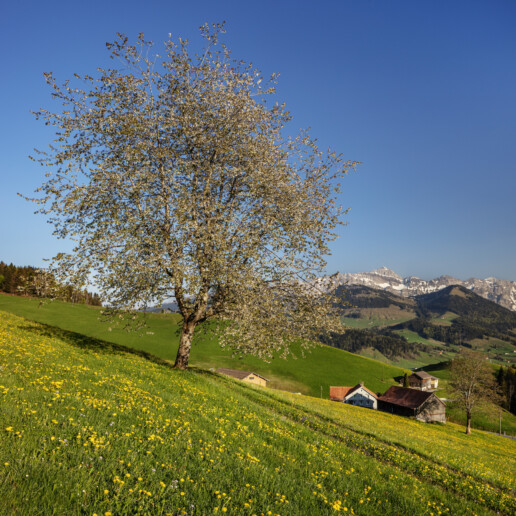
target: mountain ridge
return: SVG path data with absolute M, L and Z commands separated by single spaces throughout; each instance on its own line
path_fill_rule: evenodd
M 319 278 L 315 281 L 318 287 L 327 290 L 331 287 L 337 287 L 347 285 L 362 285 L 377 289 L 382 289 L 403 297 L 413 297 L 438 291 L 452 285 L 458 285 L 464 287 L 482 297 L 498 304 L 512 311 L 516 311 L 516 282 L 489 277 L 485 279 L 471 278 L 463 280 L 447 275 L 443 275 L 431 280 L 425 280 L 415 276 L 409 276 L 404 278 L 392 270 L 386 267 L 381 267 L 370 272 L 350 273 L 337 273 Z

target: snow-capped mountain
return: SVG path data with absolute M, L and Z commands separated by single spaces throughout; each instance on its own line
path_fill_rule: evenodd
M 451 285 L 460 285 L 469 289 L 478 295 L 497 303 L 511 310 L 516 311 L 516 283 L 491 277 L 484 279 L 471 278 L 465 281 L 446 275 L 427 281 L 415 276 L 403 278 L 387 267 L 382 267 L 371 272 L 355 273 L 338 273 L 317 279 L 318 287 L 326 290 L 331 285 L 338 286 L 348 284 L 356 284 L 363 285 L 373 288 L 386 290 L 404 297 L 410 297 L 437 291 Z

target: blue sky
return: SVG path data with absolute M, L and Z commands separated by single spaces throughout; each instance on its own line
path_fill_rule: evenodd
M 328 273 L 366 271 L 385 265 L 404 276 L 415 275 L 428 279 L 447 273 L 462 279 L 491 276 L 516 281 L 516 2 L 511 0 L 461 1 L 280 1 L 113 1 L 65 2 L 52 0 L 2 3 L 0 22 L 4 74 L 1 82 L 0 157 L 0 260 L 22 265 L 42 265 L 44 260 L 69 246 L 52 236 L 52 228 L 41 215 L 33 215 L 35 207 L 17 196 L 17 191 L 30 195 L 43 180 L 43 170 L 27 158 L 33 147 L 45 149 L 53 134 L 28 112 L 45 106 L 57 111 L 41 73 L 51 71 L 62 81 L 75 73 L 91 73 L 108 62 L 105 46 L 119 31 L 133 38 L 140 32 L 158 43 L 169 35 L 187 37 L 195 44 L 200 41 L 197 28 L 205 22 L 227 21 L 224 41 L 235 56 L 251 62 L 266 75 L 279 71 L 278 97 L 293 114 L 290 131 L 308 127 L 324 149 L 329 146 L 349 159 L 363 162 L 359 169 L 345 180 L 341 203 L 351 210 L 328 259 Z

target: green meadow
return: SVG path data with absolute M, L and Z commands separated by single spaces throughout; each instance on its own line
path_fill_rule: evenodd
M 514 514 L 516 510 L 516 441 L 475 430 L 470 437 L 456 424 L 430 425 L 391 415 L 310 397 L 255 387 L 205 370 L 176 371 L 164 360 L 135 350 L 0 312 L 0 514 L 160 515 L 227 514 L 257 515 L 394 514 Z
M 453 354 L 447 353 L 433 355 L 424 352 L 416 358 L 404 359 L 392 364 L 376 350 L 364 350 L 364 356 L 353 354 L 339 349 L 321 346 L 315 348 L 303 358 L 299 349 L 294 349 L 295 356 L 287 359 L 275 358 L 267 362 L 252 356 L 234 357 L 230 350 L 221 349 L 215 338 L 201 331 L 197 335 L 192 349 L 191 364 L 195 367 L 210 370 L 226 367 L 253 371 L 269 379 L 271 388 L 329 399 L 329 386 L 334 385 L 354 385 L 362 381 L 373 391 L 382 393 L 410 368 L 424 366 L 452 358 Z M 4 310 L 50 326 L 49 331 L 55 332 L 57 327 L 63 329 L 62 338 L 81 341 L 87 336 L 112 345 L 121 345 L 173 363 L 177 351 L 178 341 L 177 323 L 180 319 L 177 314 L 145 314 L 147 327 L 140 331 L 127 331 L 123 327 L 106 322 L 101 316 L 101 308 L 56 301 L 42 305 L 39 300 L 25 297 L 0 295 L 0 310 Z M 492 410 L 479 410 L 473 417 L 473 426 L 497 433 L 500 427 L 499 413 Z M 449 375 L 445 367 L 434 371 L 435 366 L 430 365 L 427 370 L 441 379 L 441 389 L 436 393 L 440 396 L 448 397 L 447 380 Z M 502 432 L 516 436 L 516 417 L 507 411 L 502 411 Z M 461 424 L 465 418 L 461 410 L 448 403 L 447 418 Z
M 446 313 L 440 316 L 430 319 L 430 322 L 434 324 L 435 325 L 447 326 L 451 326 L 454 319 L 460 317 L 456 314 L 452 312 L 446 312 Z
M 415 313 L 390 307 L 388 308 L 365 309 L 365 308 L 359 310 L 360 317 L 354 317 L 346 316 L 341 318 L 342 322 L 347 326 L 358 329 L 363 329 L 385 327 L 393 326 L 415 318 Z
M 422 337 L 414 331 L 406 329 L 402 330 L 396 330 L 395 332 L 406 339 L 409 343 L 415 343 L 419 342 L 427 345 L 433 347 L 438 347 L 440 348 L 445 346 L 441 343 L 432 339 L 429 339 Z
M 271 387 L 316 396 L 329 397 L 329 385 L 354 385 L 363 380 L 371 390 L 382 393 L 391 385 L 395 383 L 393 378 L 403 376 L 405 369 L 380 362 L 326 346 L 318 346 L 303 356 L 300 349 L 293 347 L 294 356 L 284 359 L 276 357 L 267 362 L 252 356 L 233 356 L 231 351 L 220 348 L 215 337 L 201 330 L 196 333 L 191 355 L 191 365 L 207 369 L 216 369 L 222 367 L 251 370 L 271 380 Z M 75 333 L 121 345 L 153 354 L 165 360 L 175 361 L 179 338 L 177 322 L 181 319 L 177 314 L 145 314 L 147 327 L 137 332 L 126 331 L 121 327 L 102 321 L 100 308 L 56 301 L 41 305 L 39 300 L 16 296 L 0 295 L 0 309 L 52 326 L 58 327 Z

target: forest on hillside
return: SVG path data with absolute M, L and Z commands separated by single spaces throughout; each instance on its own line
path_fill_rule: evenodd
M 41 298 L 54 298 L 69 302 L 97 306 L 101 306 L 101 301 L 98 294 L 83 290 L 77 289 L 70 285 L 60 285 L 50 273 L 32 266 L 18 266 L 0 261 L 0 291 L 7 294 L 22 295 Z
M 401 357 L 408 358 L 417 356 L 421 352 L 428 351 L 428 346 L 422 343 L 410 343 L 403 337 L 387 329 L 373 331 L 358 329 L 348 329 L 343 333 L 335 333 L 328 337 L 324 337 L 321 339 L 324 344 L 354 353 L 358 353 L 365 348 L 373 348 L 389 359 L 393 359 Z
M 451 286 L 441 291 L 417 297 L 419 317 L 424 319 L 450 312 L 460 316 L 452 321 L 452 326 L 456 326 L 469 334 L 468 338 L 479 338 L 480 333 L 503 339 L 509 335 L 516 337 L 512 332 L 516 327 L 516 313 L 482 297 L 474 294 L 463 287 L 457 286 Z
M 427 311 L 419 311 L 420 316 L 392 327 L 392 329 L 408 329 L 427 339 L 434 339 L 450 345 L 457 345 L 468 346 L 468 341 L 491 337 L 516 344 L 516 335 L 513 330 L 516 326 L 516 314 L 502 307 L 497 311 L 490 310 L 489 306 L 482 305 L 476 307 L 477 311 L 462 311 L 457 307 L 452 307 L 449 311 L 460 314 L 449 326 L 432 323 L 432 314 Z

